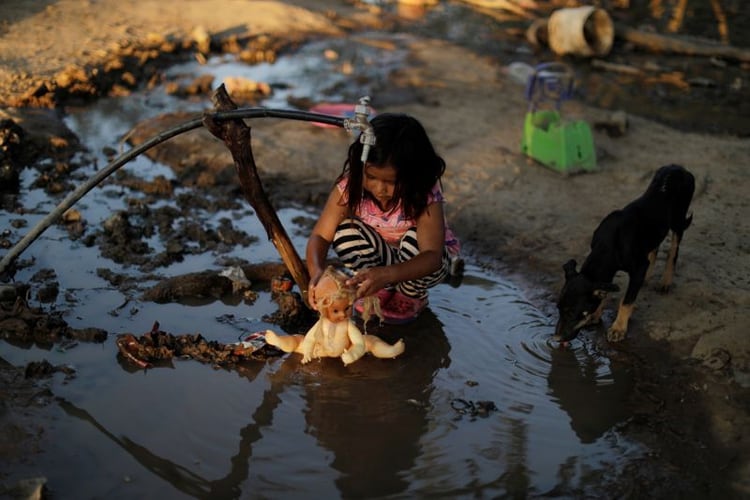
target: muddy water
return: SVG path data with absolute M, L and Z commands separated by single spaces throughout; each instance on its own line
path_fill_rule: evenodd
M 386 339 L 405 338 L 407 352 L 395 361 L 364 358 L 346 369 L 333 358 L 301 366 L 297 355 L 246 364 L 238 370 L 218 370 L 191 360 L 175 360 L 171 366 L 142 371 L 118 363 L 113 338 L 101 345 L 83 343 L 71 349 L 17 348 L 2 344 L 2 356 L 17 365 L 43 358 L 54 364 L 73 364 L 77 378 L 66 383 L 57 378 L 52 390 L 61 401 L 33 466 L 19 474 L 44 474 L 56 493 L 69 498 L 99 497 L 128 498 L 149 496 L 230 498 L 249 497 L 301 497 L 313 492 L 327 498 L 374 496 L 489 496 L 597 489 L 602 479 L 645 451 L 619 437 L 615 426 L 628 418 L 622 404 L 630 389 L 630 374 L 582 342 L 566 351 L 548 343 L 551 325 L 510 283 L 470 265 L 459 289 L 441 284 L 431 295 L 430 309 L 413 325 L 371 330 Z M 82 306 L 71 308 L 70 322 L 104 327 L 111 331 L 145 331 L 155 319 L 172 332 L 202 332 L 206 337 L 228 342 L 245 332 L 270 327 L 259 318 L 275 309 L 264 293 L 253 307 L 215 302 L 199 306 L 131 304 L 119 318 L 106 314 L 124 300 L 101 284 L 76 291 Z M 90 268 L 80 265 L 77 272 L 85 274 Z
M 57 398 L 52 426 L 44 431 L 40 452 L 11 473 L 14 478 L 44 475 L 56 496 L 70 498 L 196 497 L 200 498 L 299 497 L 418 497 L 438 495 L 461 497 L 594 494 L 627 463 L 648 451 L 620 436 L 616 427 L 629 418 L 624 403 L 631 389 L 630 372 L 581 339 L 564 350 L 548 341 L 553 327 L 548 318 L 529 304 L 513 284 L 470 263 L 458 289 L 444 283 L 432 291 L 429 310 L 413 325 L 369 330 L 390 341 L 404 337 L 407 352 L 395 361 L 364 358 L 346 369 L 333 358 L 301 366 L 296 354 L 243 365 L 237 370 L 221 370 L 191 360 L 174 360 L 171 366 L 138 371 L 118 359 L 113 335 L 103 344 L 43 347 L 0 344 L 0 356 L 17 366 L 42 359 L 75 367 L 75 379 L 55 378 L 51 388 Z M 231 299 L 165 304 L 142 302 L 135 293 L 120 291 L 95 273 L 98 267 L 137 277 L 138 271 L 100 256 L 98 249 L 71 240 L 63 229 L 54 225 L 22 255 L 34 263 L 18 272 L 16 280 L 26 282 L 41 269 L 54 269 L 61 293 L 45 308 L 62 310 L 71 327 L 100 327 L 112 333 L 145 333 L 158 320 L 162 329 L 176 334 L 199 332 L 211 341 L 232 342 L 249 332 L 277 327 L 262 319 L 277 309 L 265 290 L 253 305 Z M 158 90 L 120 100 L 102 101 L 89 108 L 71 111 L 67 122 L 91 149 L 92 165 L 76 173 L 81 180 L 107 161 L 101 150 L 113 146 L 135 123 L 158 113 L 202 105 L 176 100 Z M 279 260 L 250 208 L 201 214 L 203 224 L 210 226 L 225 218 L 260 241 L 219 256 L 211 252 L 186 256 L 184 261 L 157 270 L 162 277 L 219 268 L 218 258 L 251 257 L 253 261 Z M 278 71 L 257 80 L 306 81 L 305 95 L 348 98 L 345 81 L 298 77 L 305 61 L 294 59 L 255 69 Z M 125 207 L 124 187 L 104 184 L 75 205 L 90 225 L 96 227 L 111 214 Z M 40 190 L 31 187 L 35 174 L 28 171 L 23 175 L 21 203 L 32 212 L 23 216 L 32 227 L 56 204 Z M 317 214 L 303 208 L 283 208 L 279 214 L 299 251 L 304 248 L 306 229 L 299 224 Z M 172 177 L 170 169 L 140 157 L 124 168 L 141 178 Z M 238 72 L 232 62 L 213 60 L 205 67 L 186 66 L 173 69 L 191 75 L 204 70 Z M 0 213 L 2 228 L 19 216 Z M 158 252 L 163 244 L 155 237 L 147 242 Z M 309 58 L 305 50 L 293 57 Z

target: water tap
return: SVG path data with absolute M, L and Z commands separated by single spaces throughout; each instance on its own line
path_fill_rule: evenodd
M 370 147 L 376 144 L 376 140 L 373 128 L 368 119 L 370 112 L 370 96 L 364 96 L 359 99 L 359 103 L 354 107 L 354 118 L 344 120 L 344 128 L 348 131 L 360 130 L 359 140 L 363 147 L 361 158 L 362 163 L 366 163 L 369 153 Z

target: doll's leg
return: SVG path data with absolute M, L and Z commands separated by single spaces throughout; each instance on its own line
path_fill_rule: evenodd
M 265 334 L 266 343 L 276 347 L 287 353 L 294 352 L 298 352 L 297 349 L 304 338 L 304 335 L 297 334 L 291 335 L 285 335 L 281 336 L 269 330 Z
M 405 348 L 404 341 L 400 339 L 392 345 L 387 343 L 378 337 L 371 335 L 365 335 L 365 341 L 366 349 L 374 356 L 380 358 L 394 358 L 403 353 Z

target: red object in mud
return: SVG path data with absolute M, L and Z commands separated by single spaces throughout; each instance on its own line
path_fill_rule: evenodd
M 309 109 L 310 112 L 324 114 L 338 117 L 349 118 L 354 118 L 354 109 L 357 104 L 351 103 L 321 103 L 314 106 Z M 312 122 L 313 125 L 325 128 L 340 128 L 334 125 L 317 122 Z M 370 108 L 371 111 L 370 118 L 374 117 L 376 113 L 374 109 Z
M 130 361 L 137 366 L 144 369 L 148 368 L 151 366 L 149 362 L 140 358 L 140 345 L 137 339 L 131 334 L 123 334 L 118 336 L 116 343 L 117 348 L 124 358 Z M 154 328 L 158 329 L 158 323 L 155 323 Z
M 294 283 L 290 278 L 286 277 L 274 277 L 271 281 L 271 289 L 272 293 L 287 292 L 291 291 L 293 287 Z
M 266 345 L 265 338 L 265 333 L 263 330 L 258 332 L 254 332 L 247 335 L 238 343 L 233 345 L 232 353 L 236 356 L 248 356 L 257 351 Z

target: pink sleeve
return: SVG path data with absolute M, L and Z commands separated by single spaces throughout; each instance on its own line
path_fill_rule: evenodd
M 342 201 L 346 202 L 348 199 L 347 189 L 348 185 L 348 177 L 345 177 L 336 184 L 336 185 L 340 192 L 343 196 Z
M 439 202 L 441 203 L 445 201 L 444 197 L 440 188 L 439 183 L 436 183 L 433 187 L 432 191 L 429 193 L 427 203 L 428 205 L 434 203 Z

